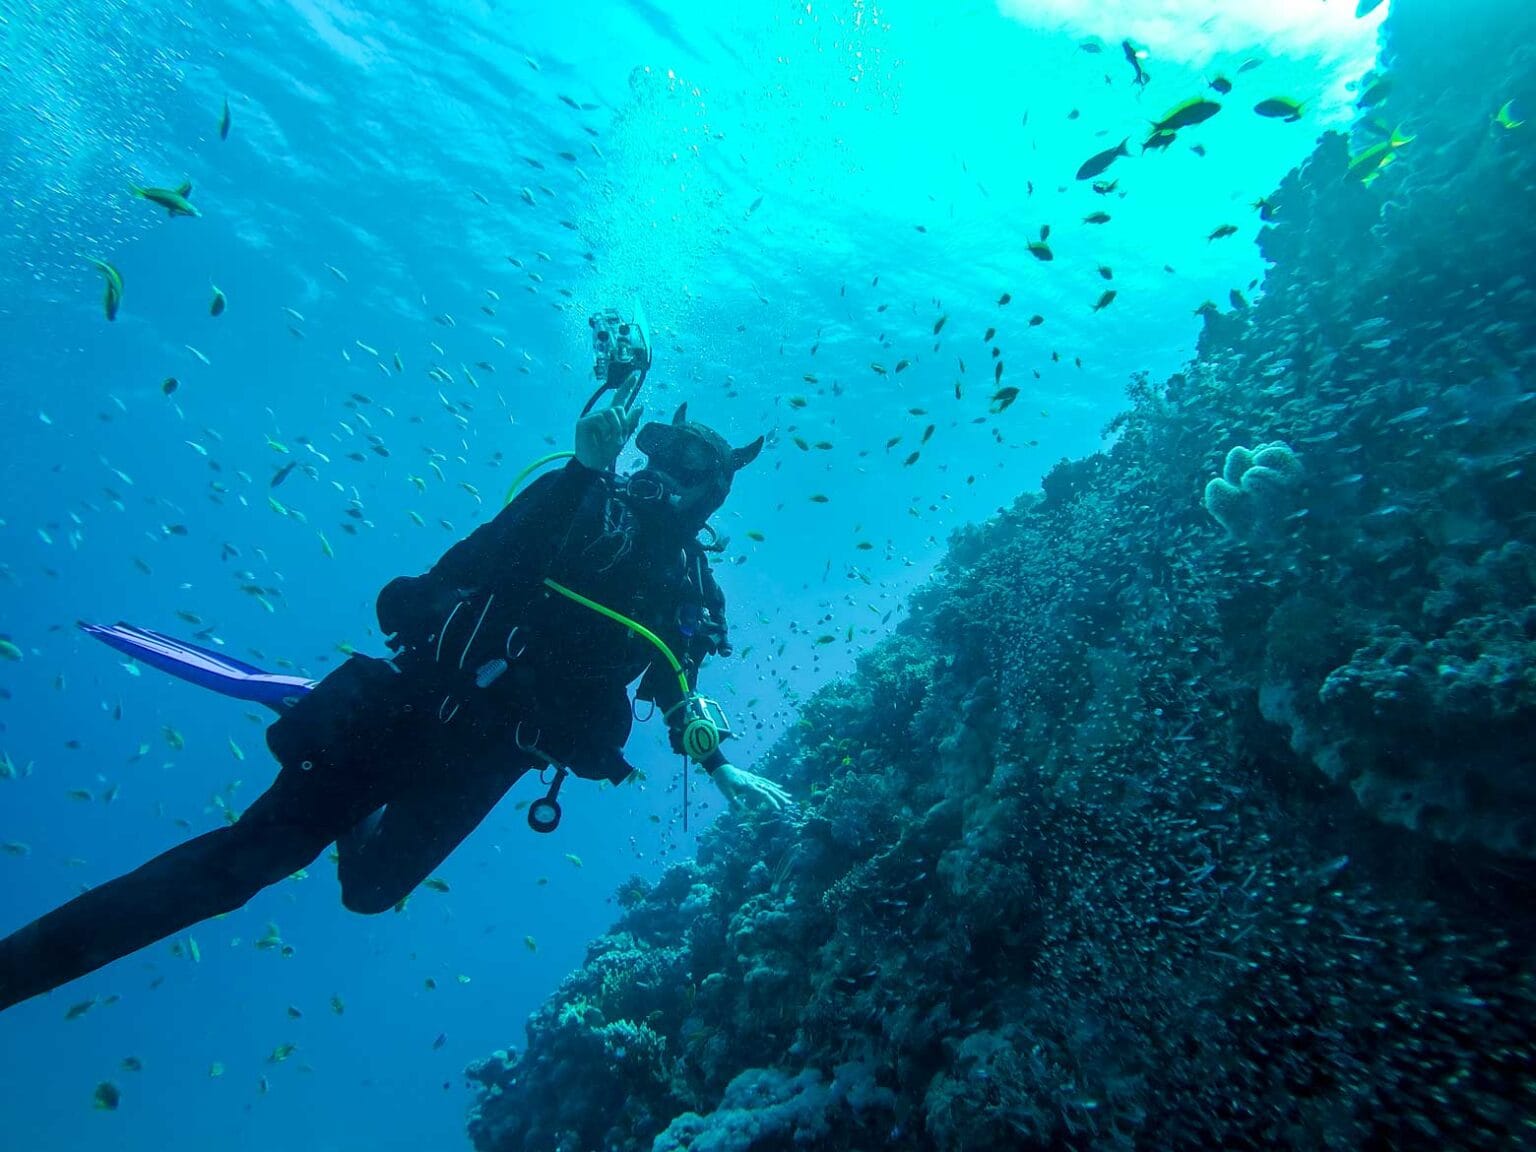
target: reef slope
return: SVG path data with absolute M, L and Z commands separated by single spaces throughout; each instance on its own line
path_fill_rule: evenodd
M 1062 465 L 1004 515 L 954 537 L 942 575 L 919 595 L 901 631 L 807 703 L 800 726 L 760 766 L 802 798 L 798 819 L 726 816 L 704 839 L 696 861 L 622 893 L 626 912 L 528 1025 L 528 1045 L 471 1067 L 481 1092 L 469 1128 L 481 1152 L 621 1150 L 1516 1147 L 1530 1142 L 1533 993 L 1527 919 L 1536 849 L 1536 353 L 1529 269 L 1536 267 L 1536 127 L 1505 129 L 1494 117 L 1505 100 L 1536 113 L 1536 12 L 1526 6 L 1394 0 L 1383 57 L 1394 88 L 1376 114 L 1414 136 L 1367 185 L 1349 167 L 1372 138 L 1329 135 L 1272 197 L 1276 218 L 1259 241 L 1271 267 L 1252 306 L 1207 312 L 1197 358 L 1167 382 L 1136 379 L 1104 453 Z

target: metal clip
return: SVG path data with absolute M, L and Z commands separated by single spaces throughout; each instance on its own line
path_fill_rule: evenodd
M 529 825 L 535 832 L 544 833 L 553 832 L 560 822 L 562 813 L 558 800 L 559 791 L 569 771 L 537 747 L 537 742 L 543 731 L 537 728 L 532 739 L 525 742 L 522 732 L 523 722 L 519 720 L 514 733 L 514 740 L 520 750 L 542 761 L 544 765 L 540 770 L 540 780 L 549 787 L 546 795 L 534 801 L 529 808 L 527 818 Z M 552 771 L 552 777 L 545 777 Z
M 537 746 L 537 742 L 542 735 L 542 729 L 537 729 L 531 741 L 525 743 L 522 734 L 524 721 L 519 720 L 514 733 L 515 745 L 522 751 L 536 756 L 547 763 L 553 763 L 552 759 L 540 750 Z

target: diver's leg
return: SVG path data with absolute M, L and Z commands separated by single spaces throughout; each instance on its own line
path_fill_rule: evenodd
M 338 871 L 344 907 L 362 914 L 378 914 L 394 906 L 426 878 L 484 819 L 530 764 L 515 755 L 493 764 L 455 765 L 422 764 L 414 780 L 397 789 L 382 812 L 375 811 L 338 840 Z
M 259 891 L 309 864 L 325 847 L 388 800 L 399 758 L 389 755 L 405 687 L 399 675 L 381 661 L 354 656 L 284 714 L 268 731 L 268 744 L 283 766 L 272 786 L 232 825 L 200 836 L 167 851 L 136 870 L 85 893 L 0 942 L 0 1009 L 45 992 L 209 917 L 235 910 Z
M 0 941 L 0 1010 L 50 990 L 205 919 L 238 909 L 265 886 L 281 880 L 310 863 L 345 825 L 344 819 L 315 820 L 324 814 L 303 811 L 304 792 L 281 780 L 237 822 L 176 846 L 133 871 L 83 894 Z
M 85 893 L 0 941 L 0 1010 L 57 987 L 205 919 L 238 909 L 263 888 L 282 880 L 312 862 L 326 846 L 377 808 L 385 796 L 380 781 L 352 779 L 347 772 L 323 769 L 283 768 L 274 784 L 234 824 L 199 836 L 167 851 L 136 870 Z

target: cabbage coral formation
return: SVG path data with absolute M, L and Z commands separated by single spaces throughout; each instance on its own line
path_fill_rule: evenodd
M 1301 466 L 1291 448 L 1280 440 L 1250 449 L 1239 445 L 1232 448 L 1226 458 L 1222 475 L 1211 479 L 1205 488 L 1204 503 L 1206 510 L 1233 536 L 1245 535 L 1259 525 L 1269 522 L 1284 509 L 1284 497 L 1300 480 Z

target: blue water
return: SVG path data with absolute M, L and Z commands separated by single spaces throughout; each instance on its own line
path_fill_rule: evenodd
M 1058 459 L 1094 450 L 1132 372 L 1168 373 L 1192 353 L 1199 306 L 1260 275 L 1252 207 L 1329 127 L 1345 126 L 1385 8 L 1357 23 L 1340 4 L 1202 5 L 1045 3 L 1024 14 L 981 4 L 344 4 L 36 3 L 0 5 L 0 346 L 0 628 L 25 654 L 0 666 L 0 750 L 29 774 L 0 784 L 0 933 L 242 809 L 272 777 L 257 716 L 149 671 L 137 676 L 71 625 L 121 619 L 186 635 L 208 625 L 231 654 L 324 674 L 346 643 L 376 653 L 372 598 L 390 577 L 425 570 L 447 545 L 490 516 L 523 462 L 562 446 L 591 384 L 587 313 L 640 300 L 658 332 L 647 412 L 665 417 L 680 400 L 738 444 L 766 431 L 771 449 L 741 478 L 718 524 L 733 540 L 721 567 L 739 658 L 706 668 L 704 682 L 738 718 L 744 766 L 794 719 L 794 703 L 886 632 L 954 529 L 1008 503 Z M 573 782 L 559 833 L 535 838 L 515 806 L 539 790 L 527 779 L 440 871 L 451 893 L 417 892 L 404 913 L 366 919 L 342 911 L 326 860 L 229 917 L 162 944 L 0 1018 L 0 1147 L 461 1148 L 465 1062 L 521 1042 L 522 1022 L 612 918 L 614 886 L 692 850 L 681 826 L 677 768 L 655 724 L 637 727 L 629 752 L 649 781 L 615 790 Z M 1164 153 L 1136 154 L 1148 125 L 1220 71 L 1236 82 L 1229 108 Z M 173 220 L 126 189 L 186 178 L 202 217 Z M 1110 168 L 1124 199 L 1072 179 L 1079 163 L 1127 135 L 1133 154 Z M 112 261 L 127 286 L 117 321 L 104 320 L 101 277 L 82 256 Z M 1251 103 L 1282 94 L 1306 103 L 1300 124 L 1256 118 Z M 1118 42 L 1145 43 L 1153 84 L 1138 99 Z M 1019 400 L 993 417 L 992 343 Z M 720 805 L 706 783 L 694 793 L 694 833 Z M 1048 223 L 1056 260 L 1040 264 L 1024 248 Z M 91 1107 L 103 1079 L 123 1090 L 117 1112 Z M 253 947 L 272 922 L 294 956 Z M 228 312 L 210 318 L 211 283 L 227 293 Z M 1118 297 L 1098 313 L 1104 264 Z M 68 1006 L 114 996 L 71 1021 Z M 227 95 L 233 130 L 217 135 Z

